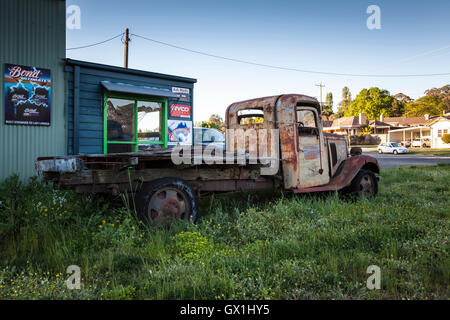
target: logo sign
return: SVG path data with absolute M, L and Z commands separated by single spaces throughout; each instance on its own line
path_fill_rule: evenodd
M 51 89 L 51 77 L 50 70 L 33 67 L 10 64 L 5 64 L 4 74 L 5 110 L 5 124 L 14 125 L 25 125 L 50 126 Z
M 190 91 L 188 88 L 172 87 L 172 93 L 177 94 L 185 94 L 189 95 Z
M 191 106 L 187 105 L 183 105 L 174 104 L 170 105 L 170 115 L 171 117 L 175 117 L 190 118 L 191 116 Z

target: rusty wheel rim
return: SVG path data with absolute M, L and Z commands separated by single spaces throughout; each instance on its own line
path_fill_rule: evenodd
M 147 216 L 151 225 L 160 225 L 165 224 L 167 225 L 176 220 L 187 219 L 187 214 L 189 207 L 188 199 L 182 192 L 175 188 L 171 187 L 166 187 L 156 192 L 151 198 L 149 203 Z
M 360 188 L 359 193 L 368 197 L 373 195 L 374 193 L 374 184 L 372 179 L 370 175 L 366 174 L 361 179 L 360 184 Z

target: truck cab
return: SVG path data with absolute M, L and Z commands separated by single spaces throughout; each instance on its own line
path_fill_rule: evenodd
M 264 133 L 278 131 L 279 139 L 280 174 L 282 177 L 284 189 L 300 193 L 317 191 L 338 190 L 344 188 L 357 175 L 360 170 L 369 170 L 374 174 L 379 172 L 377 160 L 372 157 L 358 154 L 350 158 L 346 136 L 324 133 L 323 131 L 322 118 L 320 105 L 316 99 L 305 95 L 291 94 L 249 100 L 235 103 L 229 106 L 226 112 L 226 121 L 227 129 L 240 130 L 255 130 L 258 134 L 262 131 L 269 141 L 271 135 Z M 236 140 L 227 136 L 226 145 L 226 150 L 236 150 Z M 251 144 L 246 143 L 244 152 L 249 153 Z M 264 139 L 258 139 L 258 148 Z M 377 181 L 372 181 L 373 185 Z

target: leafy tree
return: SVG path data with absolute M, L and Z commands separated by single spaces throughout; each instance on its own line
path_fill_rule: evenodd
M 435 96 L 427 95 L 420 98 L 413 102 L 407 103 L 405 106 L 405 115 L 409 117 L 419 116 L 423 116 L 428 113 L 430 116 L 437 116 L 442 114 L 446 107 L 439 97 Z
M 343 117 L 345 113 L 346 113 L 350 106 L 352 101 L 351 93 L 348 87 L 345 86 L 342 91 L 342 100 L 339 105 L 337 114 L 339 119 L 339 117 Z
M 413 99 L 406 95 L 402 93 L 399 93 L 393 96 L 394 100 L 393 99 L 392 106 L 390 116 L 395 117 L 399 117 L 403 115 L 405 111 L 405 107 L 406 103 L 409 103 L 413 101 Z
M 333 105 L 333 96 L 331 92 L 326 95 L 326 101 L 322 109 L 322 114 L 327 120 L 333 113 L 332 109 Z
M 427 96 L 435 97 L 439 98 L 444 106 L 445 113 L 450 112 L 450 84 L 449 84 L 439 88 L 434 88 L 424 91 Z
M 225 131 L 225 124 L 223 120 L 223 118 L 216 114 L 212 114 L 208 120 L 209 121 L 201 121 L 200 123 L 196 123 L 196 126 L 198 126 L 206 128 L 213 128 L 219 130 L 223 132 Z
M 392 105 L 394 99 L 387 90 L 376 88 L 378 87 L 373 87 L 369 89 L 364 89 L 358 94 L 344 114 L 346 116 L 358 116 L 362 112 L 366 113 L 368 119 L 374 119 L 378 118 L 381 113 L 389 117 L 391 113 Z
M 442 137 L 442 141 L 447 144 L 450 144 L 450 134 L 444 134 Z

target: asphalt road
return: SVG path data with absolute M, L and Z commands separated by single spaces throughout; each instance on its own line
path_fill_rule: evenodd
M 393 168 L 401 166 L 426 165 L 427 166 L 435 165 L 438 163 L 450 163 L 450 157 L 429 156 L 423 155 L 416 155 L 400 154 L 396 155 L 388 154 L 379 154 L 375 152 L 362 152 L 365 154 L 375 157 L 378 161 L 381 168 Z

